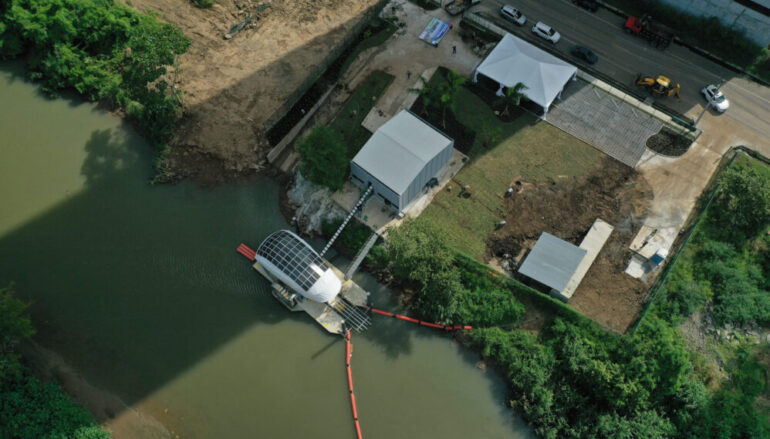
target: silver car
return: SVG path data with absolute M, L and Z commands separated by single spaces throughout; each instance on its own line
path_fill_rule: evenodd
M 509 5 L 503 5 L 500 10 L 500 15 L 504 18 L 518 25 L 523 26 L 527 20 L 525 16 L 520 11 L 513 7 Z
M 560 34 L 553 29 L 549 26 L 539 21 L 532 29 L 533 33 L 551 42 L 554 44 L 558 42 L 560 38 Z
M 721 113 L 726 111 L 729 107 L 729 102 L 720 90 L 714 85 L 708 85 L 701 90 L 702 95 L 703 94 L 709 105 Z

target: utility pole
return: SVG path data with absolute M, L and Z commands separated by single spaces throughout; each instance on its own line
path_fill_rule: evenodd
M 696 120 L 693 127 L 697 127 L 698 124 L 705 113 L 711 106 L 711 101 L 709 100 L 704 108 Z M 722 78 L 720 78 L 720 81 L 716 88 L 718 92 L 719 90 L 724 83 L 726 81 Z

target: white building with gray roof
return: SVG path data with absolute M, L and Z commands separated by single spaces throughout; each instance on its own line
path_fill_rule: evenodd
M 403 212 L 408 204 L 420 194 L 432 178 L 436 177 L 452 157 L 454 140 L 408 110 L 403 110 L 377 129 L 351 162 L 351 178 L 354 183 L 364 189 L 372 184 L 375 195 L 398 211 Z

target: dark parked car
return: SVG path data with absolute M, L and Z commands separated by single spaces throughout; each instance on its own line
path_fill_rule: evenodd
M 585 61 L 590 64 L 595 64 L 598 60 L 597 55 L 593 53 L 590 49 L 580 46 L 574 46 L 571 50 L 572 55 L 580 59 Z
M 595 12 L 598 10 L 599 6 L 597 2 L 593 0 L 572 0 L 573 4 L 574 4 L 591 12 Z

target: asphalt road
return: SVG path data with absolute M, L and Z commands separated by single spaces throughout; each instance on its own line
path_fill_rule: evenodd
M 724 79 L 723 91 L 730 101 L 731 107 L 722 117 L 730 118 L 754 133 L 770 139 L 770 88 L 761 86 L 683 47 L 673 43 L 665 50 L 655 49 L 645 40 L 622 31 L 623 19 L 601 7 L 595 14 L 573 5 L 569 0 L 521 0 L 513 1 L 487 0 L 474 7 L 474 12 L 483 12 L 485 16 L 512 33 L 529 41 L 544 45 L 551 44 L 533 35 L 530 28 L 538 21 L 542 21 L 557 30 L 561 35 L 561 40 L 553 47 L 574 64 L 589 72 L 593 69 L 631 87 L 638 73 L 656 76 L 662 74 L 681 84 L 681 99 L 670 97 L 659 98 L 658 102 L 693 119 L 697 119 L 706 104 L 699 90 L 708 84 L 718 84 Z M 525 26 L 518 26 L 503 19 L 498 12 L 502 4 L 510 4 L 520 10 L 528 18 Z M 569 50 L 576 45 L 588 47 L 598 55 L 599 61 L 591 67 L 569 54 Z

